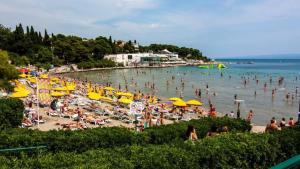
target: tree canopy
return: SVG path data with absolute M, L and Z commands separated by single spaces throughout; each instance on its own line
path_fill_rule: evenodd
M 61 34 L 54 35 L 54 34 L 49 35 L 47 30 L 45 29 L 43 33 L 34 29 L 33 26 L 26 26 L 26 29 L 23 28 L 22 24 L 18 24 L 14 30 L 7 28 L 0 24 L 0 49 L 9 51 L 9 55 L 14 64 L 19 65 L 25 65 L 29 63 L 34 64 L 52 64 L 57 65 L 84 62 L 94 60 L 102 60 L 105 54 L 127 53 L 146 52 L 150 51 L 157 52 L 164 49 L 168 49 L 169 51 L 178 53 L 181 58 L 196 59 L 208 60 L 207 57 L 203 56 L 201 52 L 197 49 L 183 47 L 179 47 L 174 45 L 158 44 L 152 44 L 148 46 L 138 46 L 136 40 L 122 41 L 113 40 L 111 36 L 107 37 L 100 36 L 93 39 L 87 39 L 76 36 L 68 36 Z
M 12 87 L 9 82 L 11 80 L 17 79 L 18 77 L 18 72 L 13 65 L 9 64 L 9 61 L 8 52 L 4 51 L 0 51 L 0 61 L 1 59 L 0 66 L 0 89 L 7 89 L 5 90 L 11 91 L 12 89 Z

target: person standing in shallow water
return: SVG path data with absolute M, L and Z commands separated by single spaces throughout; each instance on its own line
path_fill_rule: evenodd
M 198 95 L 201 99 L 201 89 L 199 89 L 198 91 Z
M 236 104 L 237 96 L 237 94 L 235 94 L 234 97 L 234 104 Z
M 252 120 L 254 115 L 252 110 L 251 109 L 247 116 L 247 121 L 251 122 L 251 120 Z

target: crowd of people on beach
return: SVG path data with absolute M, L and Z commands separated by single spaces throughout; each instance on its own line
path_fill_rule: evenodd
M 118 83 L 115 91 L 106 91 L 103 87 L 112 87 L 114 83 L 110 82 L 102 83 L 93 83 L 86 78 L 84 79 L 66 77 L 62 75 L 56 75 L 55 77 L 60 79 L 62 84 L 69 82 L 77 85 L 75 90 L 65 96 L 53 98 L 48 96 L 47 99 L 38 98 L 36 93 L 26 98 L 27 108 L 27 114 L 25 113 L 23 122 L 25 126 L 31 126 L 38 122 L 44 123 L 47 120 L 42 120 L 42 115 L 37 119 L 37 110 L 33 110 L 32 104 L 37 104 L 37 99 L 41 108 L 50 108 L 46 111 L 48 116 L 59 117 L 64 117 L 74 119 L 71 125 L 61 125 L 66 128 L 73 125 L 79 128 L 86 128 L 89 126 L 81 124 L 92 124 L 101 125 L 111 123 L 112 118 L 119 120 L 125 123 L 132 124 L 141 131 L 145 128 L 157 125 L 165 124 L 164 119 L 179 120 L 188 120 L 205 116 L 213 117 L 220 116 L 226 116 L 232 118 L 241 118 L 241 102 L 237 93 L 233 95 L 233 107 L 237 106 L 237 110 L 230 111 L 229 113 L 217 112 L 214 102 L 214 97 L 217 97 L 217 92 L 212 89 L 207 82 L 203 89 L 195 86 L 197 85 L 192 84 L 192 88 L 195 92 L 194 98 L 201 100 L 207 100 L 208 110 L 200 106 L 186 107 L 174 106 L 164 98 L 155 96 L 160 95 L 156 83 L 158 79 L 152 75 L 152 79 L 150 78 L 145 81 L 143 87 L 148 91 L 147 93 L 141 92 L 141 88 L 134 77 L 129 78 L 124 75 L 120 78 L 124 80 L 124 84 Z M 144 106 L 141 116 L 137 117 L 130 116 L 130 107 L 125 104 L 118 103 L 117 100 L 121 97 L 114 94 L 118 92 L 129 92 L 131 88 L 133 95 L 130 99 L 135 102 L 142 102 Z M 175 80 L 179 81 L 179 86 L 175 86 L 175 90 L 180 99 L 184 99 L 184 89 L 186 86 L 185 72 L 177 76 L 171 75 L 169 79 L 165 79 L 167 89 L 172 86 Z M 274 99 L 278 91 L 285 86 L 285 77 L 279 77 L 276 85 L 272 85 L 274 82 L 273 76 L 269 76 L 269 82 L 262 82 L 263 92 L 272 90 L 272 99 Z M 261 81 L 256 74 L 242 74 L 241 81 L 245 88 L 253 81 L 257 85 L 261 85 Z M 90 89 L 99 93 L 103 96 L 112 99 L 113 102 L 101 102 L 88 99 L 87 94 Z M 294 92 L 287 92 L 284 101 L 289 102 L 294 102 L 298 96 L 298 87 L 296 87 Z M 151 72 L 143 70 L 134 70 L 136 76 L 150 76 Z M 250 122 L 252 122 L 255 115 L 252 109 L 244 118 Z M 49 85 L 49 79 L 41 81 L 41 87 Z M 226 74 L 222 72 L 220 74 L 221 78 L 225 78 Z M 45 90 L 44 94 L 49 94 L 50 90 Z M 99 78 L 104 79 L 103 75 L 99 73 Z M 75 101 L 85 103 L 85 105 L 81 105 Z M 232 76 L 228 74 L 228 79 L 231 80 Z M 280 127 L 285 127 L 281 124 L 275 124 Z M 255 89 L 254 98 L 258 94 Z M 59 84 L 51 84 L 52 87 Z M 286 125 L 294 124 L 289 122 Z M 298 81 L 297 77 L 293 80 Z M 55 106 L 51 105 L 55 102 Z M 293 119 L 288 120 L 293 122 Z
M 130 124 L 135 127 L 138 131 L 143 131 L 144 128 L 166 124 L 165 120 L 171 121 L 172 120 L 189 120 L 193 118 L 196 118 L 207 115 L 204 108 L 198 106 L 184 107 L 173 106 L 171 101 L 162 101 L 154 95 L 144 94 L 139 91 L 133 94 L 131 98 L 133 102 L 139 102 L 143 104 L 143 109 L 137 117 L 130 115 L 130 108 L 128 104 L 122 104 L 117 101 L 122 97 L 115 94 L 119 92 L 130 92 L 125 88 L 124 90 L 108 91 L 104 90 L 105 86 L 94 84 L 88 81 L 84 81 L 63 77 L 55 77 L 59 78 L 62 84 L 69 82 L 77 84 L 76 89 L 72 92 L 70 94 L 59 97 L 55 97 L 50 101 L 44 102 L 42 99 L 38 100 L 36 92 L 28 97 L 24 99 L 26 106 L 26 113 L 24 114 L 23 125 L 26 127 L 30 127 L 38 123 L 45 123 L 42 115 L 38 115 L 37 106 L 34 110 L 33 105 L 39 104 L 39 108 L 45 110 L 48 116 L 60 118 L 68 118 L 72 120 L 72 122 L 59 124 L 62 128 L 88 128 L 87 124 L 102 125 L 113 122 L 111 120 L 118 120 L 124 123 Z M 106 102 L 98 101 L 87 98 L 89 90 L 102 93 L 103 97 L 109 98 L 114 101 Z M 106 87 L 112 86 L 108 83 Z M 50 84 L 50 76 L 48 82 Z M 210 113 L 214 113 L 214 111 L 210 111 Z M 208 116 L 216 116 L 210 114 Z

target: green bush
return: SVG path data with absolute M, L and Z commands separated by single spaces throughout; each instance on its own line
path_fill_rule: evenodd
M 116 66 L 115 62 L 114 62 L 111 60 L 106 59 L 102 59 L 100 60 L 94 60 L 84 61 L 77 64 L 78 68 L 80 69 L 84 69 L 99 68 L 111 67 L 115 67 Z
M 105 148 L 117 146 L 136 145 L 159 144 L 171 143 L 185 140 L 185 132 L 188 124 L 190 124 L 195 126 L 200 137 L 204 137 L 209 130 L 212 123 L 221 126 L 227 125 L 232 131 L 244 132 L 249 130 L 250 126 L 248 122 L 240 120 L 225 118 L 202 118 L 204 119 L 194 120 L 187 122 L 178 123 L 165 126 L 150 128 L 141 133 L 133 132 L 125 128 L 120 128 L 116 127 L 110 128 L 97 128 L 78 131 L 54 131 L 44 132 L 36 130 L 20 129 L 14 129 L 6 131 L 0 131 L 0 148 L 30 147 L 31 146 L 44 145 L 48 146 L 49 151 L 53 152 L 64 151 L 72 151 L 81 152 L 96 148 Z
M 11 61 L 11 63 L 17 66 L 27 66 L 30 62 L 29 58 L 26 56 L 20 56 L 16 53 L 14 53 L 10 52 L 9 54 L 9 58 Z
M 284 147 L 286 143 L 279 138 L 283 136 L 288 140 L 292 140 L 291 144 L 295 144 L 300 135 L 299 129 L 287 129 L 280 132 L 273 134 L 228 133 L 213 137 L 201 139 L 195 142 L 178 142 L 174 144 L 154 145 L 115 147 L 95 150 L 91 150 L 81 153 L 67 152 L 51 153 L 43 154 L 36 156 L 8 157 L 0 156 L 0 164 L 1 168 L 126 168 L 145 169 L 168 168 L 176 169 L 187 168 L 247 168 L 245 169 L 253 168 L 257 169 L 262 168 L 269 168 L 288 158 L 299 153 L 299 147 L 294 148 L 296 151 L 291 154 L 280 147 Z
M 11 80 L 17 79 L 19 73 L 13 65 L 9 64 L 9 57 L 8 52 L 0 50 L 0 89 L 4 89 L 8 91 L 12 91 L 13 89 L 12 85 L 8 82 Z
M 14 128 L 20 126 L 22 121 L 24 108 L 23 102 L 19 99 L 7 98 L 3 98 L 5 99 L 0 99 L 0 129 L 5 129 Z
M 185 133 L 188 126 L 189 125 L 191 125 L 195 127 L 197 134 L 198 138 L 202 138 L 206 136 L 207 132 L 210 130 L 213 125 L 219 128 L 226 126 L 228 127 L 230 131 L 237 132 L 251 131 L 251 125 L 247 121 L 240 119 L 235 119 L 229 118 L 223 117 L 225 118 L 203 118 L 199 120 L 192 120 L 185 122 L 177 123 L 172 125 L 168 125 L 157 127 L 153 127 L 145 130 L 145 132 L 149 134 L 148 135 L 150 138 L 150 142 L 154 144 L 160 144 L 172 142 L 176 140 L 176 139 L 183 140 L 185 139 Z
M 39 67 L 37 68 L 42 68 L 46 70 L 49 70 L 51 68 L 51 64 L 49 63 L 36 63 L 35 66 Z

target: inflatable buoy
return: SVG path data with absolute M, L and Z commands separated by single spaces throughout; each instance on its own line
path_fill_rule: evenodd
M 203 66 L 197 66 L 200 68 L 205 69 L 209 69 L 209 66 L 207 65 Z
M 226 68 L 227 67 L 223 64 L 218 64 L 217 68 L 218 67 L 220 69 Z
M 198 66 L 198 68 L 205 69 L 211 69 L 216 68 L 220 69 L 227 68 L 224 64 L 220 64 L 216 65 L 213 64 L 209 65 L 202 65 Z

